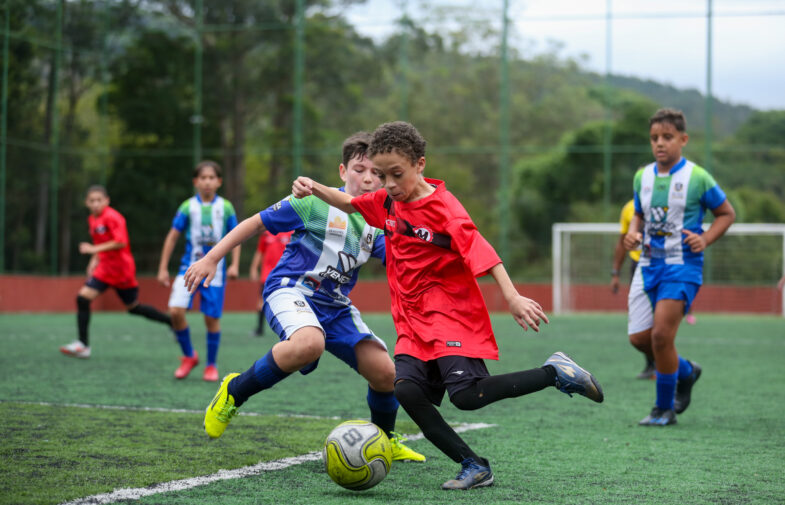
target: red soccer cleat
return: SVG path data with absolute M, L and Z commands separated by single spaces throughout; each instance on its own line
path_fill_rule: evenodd
M 194 350 L 194 355 L 190 357 L 185 356 L 181 357 L 181 363 L 175 372 L 174 375 L 176 379 L 183 379 L 187 377 L 191 371 L 199 362 L 198 353 Z
M 217 367 L 214 365 L 206 365 L 203 375 L 203 380 L 210 382 L 217 382 L 219 378 Z

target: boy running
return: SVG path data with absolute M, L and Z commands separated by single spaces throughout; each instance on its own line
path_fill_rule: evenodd
M 185 231 L 186 243 L 178 274 L 173 283 L 169 303 L 174 331 L 182 352 L 181 363 L 174 373 L 175 379 L 184 379 L 199 362 L 199 355 L 192 347 L 189 328 L 185 311 L 193 306 L 193 295 L 185 286 L 182 276 L 191 264 L 204 256 L 223 237 L 237 225 L 235 210 L 229 201 L 216 194 L 222 183 L 221 167 L 213 161 L 202 161 L 193 170 L 193 184 L 196 190 L 196 195 L 183 202 L 178 209 L 163 245 L 159 266 L 158 281 L 170 287 L 168 264 L 179 236 Z M 216 363 L 221 337 L 220 319 L 223 309 L 226 278 L 234 279 L 238 277 L 240 250 L 239 246 L 233 250 L 232 264 L 227 268 L 223 258 L 218 264 L 214 281 L 210 287 L 200 287 L 200 310 L 203 314 L 207 331 L 206 337 L 207 359 L 202 379 L 211 382 L 218 381 L 219 376 Z
M 593 376 L 561 352 L 554 353 L 540 368 L 490 377 L 483 359 L 498 359 L 498 350 L 485 304 L 475 277 L 490 273 L 499 286 L 518 325 L 538 331 L 540 321 L 549 322 L 540 305 L 518 293 L 493 248 L 480 234 L 466 211 L 440 180 L 423 178 L 426 142 L 412 125 L 404 122 L 393 122 L 380 125 L 374 133 L 368 152 L 374 171 L 381 181 L 384 189 L 353 197 L 300 176 L 293 184 L 293 195 L 299 198 L 314 195 L 346 213 L 359 212 L 371 226 L 383 228 L 387 242 L 387 274 L 392 300 L 392 314 L 398 335 L 395 351 L 395 395 L 406 411 L 433 444 L 462 467 L 456 478 L 446 481 L 442 489 L 469 489 L 493 484 L 494 478 L 488 460 L 475 453 L 444 420 L 434 405 L 440 405 L 445 389 L 458 409 L 474 410 L 504 398 L 516 397 L 554 386 L 567 394 L 578 393 L 598 402 L 603 402 L 602 389 Z
M 117 211 L 109 205 L 110 201 L 107 190 L 103 186 L 95 185 L 88 188 L 85 203 L 89 210 L 88 224 L 93 243 L 84 242 L 79 244 L 79 253 L 92 255 L 87 268 L 88 279 L 77 295 L 77 322 L 79 339 L 59 348 L 64 355 L 86 359 L 90 357 L 91 351 L 89 344 L 88 327 L 91 314 L 90 305 L 95 298 L 109 287 L 113 287 L 129 312 L 171 326 L 171 320 L 169 316 L 152 307 L 138 303 L 138 283 L 135 276 L 135 263 L 131 252 L 125 218 Z
M 707 171 L 682 157 L 682 148 L 687 144 L 686 119 L 681 111 L 661 108 L 650 119 L 650 144 L 656 161 L 637 171 L 633 182 L 635 214 L 623 242 L 628 251 L 642 245 L 642 254 L 632 282 L 628 298 L 628 333 L 631 344 L 643 353 L 654 357 L 656 368 L 656 401 L 651 413 L 638 423 L 644 426 L 664 426 L 676 424 L 676 414 L 684 412 L 690 404 L 692 388 L 703 371 L 699 365 L 680 356 L 676 350 L 675 339 L 682 317 L 687 314 L 703 280 L 703 250 L 722 236 L 735 219 L 735 212 L 723 191 Z M 716 217 L 708 230 L 703 233 L 702 224 L 704 214 L 707 209 Z
M 400 436 L 393 432 L 399 405 L 394 395 L 395 369 L 384 342 L 367 327 L 348 295 L 357 280 L 359 268 L 372 257 L 385 259 L 385 242 L 382 230 L 369 226 L 360 215 L 350 215 L 315 198 L 293 199 L 288 197 L 242 222 L 202 259 L 190 267 L 185 275 L 186 286 L 191 290 L 211 283 L 218 263 L 227 252 L 254 234 L 268 230 L 272 233 L 295 231 L 292 240 L 265 283 L 264 310 L 272 328 L 281 338 L 264 357 L 258 359 L 246 372 L 227 375 L 206 411 L 204 426 L 209 438 L 219 438 L 239 407 L 255 394 L 272 387 L 295 371 L 306 375 L 315 369 L 322 354 L 326 349 L 368 380 L 367 400 L 373 422 L 390 437 L 394 460 L 424 461 L 425 457 L 405 446 Z M 343 161 L 339 166 L 339 173 L 346 186 L 335 190 L 348 198 L 375 191 L 379 188 L 379 180 L 373 174 L 366 152 L 370 138 L 369 133 L 361 132 L 346 139 L 342 147 Z

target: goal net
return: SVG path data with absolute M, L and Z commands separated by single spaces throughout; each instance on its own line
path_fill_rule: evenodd
M 785 271 L 785 224 L 771 224 L 737 223 L 732 225 L 723 237 L 706 249 L 704 259 L 704 283 L 693 305 L 695 312 L 709 312 L 763 313 L 785 315 L 785 301 L 775 285 Z M 630 259 L 627 255 L 620 273 L 620 290 L 614 294 L 610 287 L 610 274 L 615 246 L 619 238 L 619 223 L 557 223 L 552 226 L 553 289 L 553 312 L 557 314 L 574 311 L 626 311 L 628 287 L 630 279 Z

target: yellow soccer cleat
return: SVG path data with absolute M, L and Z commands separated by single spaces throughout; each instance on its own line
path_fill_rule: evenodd
M 402 461 L 425 462 L 426 460 L 425 456 L 409 448 L 402 443 L 408 439 L 402 437 L 399 433 L 391 432 L 392 437 L 389 438 L 392 449 L 392 461 Z
M 204 427 L 207 434 L 211 439 L 216 439 L 220 437 L 228 425 L 232 418 L 237 412 L 237 408 L 234 404 L 234 398 L 228 392 L 228 384 L 234 378 L 240 375 L 239 373 L 232 373 L 225 376 L 214 398 L 206 409 L 204 423 Z

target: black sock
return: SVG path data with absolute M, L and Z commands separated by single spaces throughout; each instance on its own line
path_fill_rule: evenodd
M 77 322 L 79 339 L 85 347 L 89 347 L 88 326 L 91 314 L 90 307 L 91 300 L 78 295 L 76 299 L 77 305 Z
M 486 377 L 478 381 L 471 387 L 460 391 L 451 397 L 452 403 L 461 410 L 475 410 L 502 399 L 517 397 L 538 391 L 554 385 L 556 374 L 551 365 L 518 372 Z
M 425 437 L 453 461 L 459 463 L 468 458 L 474 458 L 476 462 L 481 460 L 449 425 L 445 421 L 433 404 L 429 401 L 419 385 L 411 381 L 403 380 L 396 383 L 395 392 L 396 397 L 407 413 L 422 431 Z
M 171 317 L 167 314 L 159 311 L 151 306 L 140 304 L 138 304 L 127 312 L 136 315 L 140 315 L 146 318 L 172 326 L 171 325 Z
M 264 311 L 259 309 L 258 314 L 258 323 L 256 331 L 257 334 L 263 334 L 264 330 L 265 322 L 265 318 Z

